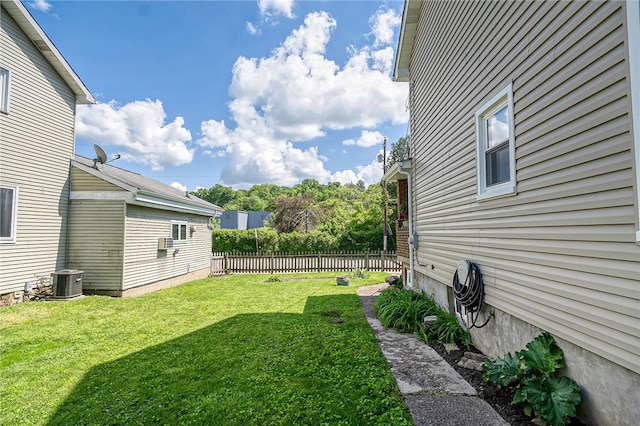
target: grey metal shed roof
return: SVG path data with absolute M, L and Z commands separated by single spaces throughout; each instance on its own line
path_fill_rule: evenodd
M 171 186 L 136 173 L 107 164 L 98 164 L 96 169 L 93 168 L 94 160 L 79 155 L 75 155 L 75 159 L 72 164 L 82 170 L 135 194 L 137 199 L 142 202 L 151 200 L 150 196 L 155 199 L 171 201 L 172 205 L 184 207 L 188 209 L 190 205 L 202 213 L 207 213 L 213 216 L 222 212 L 222 208 Z M 162 201 L 155 201 L 157 205 Z

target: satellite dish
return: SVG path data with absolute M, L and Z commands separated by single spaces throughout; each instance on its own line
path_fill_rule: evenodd
M 93 159 L 94 163 L 93 168 L 97 169 L 97 163 L 104 164 L 107 162 L 107 156 L 105 152 L 99 145 L 95 144 L 94 145 L 94 149 L 96 154 L 96 158 Z

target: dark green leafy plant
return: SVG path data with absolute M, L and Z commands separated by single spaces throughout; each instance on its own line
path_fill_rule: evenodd
M 516 352 L 514 356 L 508 354 L 494 361 L 488 360 L 484 364 L 485 370 L 483 379 L 501 386 L 515 385 L 516 387 L 512 404 L 519 404 L 523 406 L 526 415 L 533 414 L 549 426 L 567 425 L 576 414 L 576 407 L 581 400 L 580 389 L 577 383 L 568 377 L 554 375 L 558 370 L 564 367 L 564 356 L 562 350 L 556 344 L 553 338 L 549 333 L 545 332 L 526 345 L 526 349 Z
M 520 368 L 520 362 L 516 355 L 516 357 L 515 357 L 509 353 L 495 361 L 485 360 L 483 379 L 490 382 L 504 387 L 516 382 L 521 371 Z

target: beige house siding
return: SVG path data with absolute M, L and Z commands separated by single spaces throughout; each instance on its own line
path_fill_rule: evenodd
M 0 113 L 0 184 L 16 185 L 19 191 L 17 217 L 16 242 L 0 244 L 0 294 L 24 290 L 26 282 L 32 282 L 40 277 L 49 279 L 51 273 L 65 267 L 66 220 L 69 192 L 68 184 L 69 162 L 73 154 L 74 130 L 75 95 L 3 8 L 0 12 L 0 66 L 11 71 L 10 114 Z
M 482 267 L 488 304 L 633 371 L 640 372 L 640 248 L 635 244 L 636 214 L 632 145 L 627 93 L 627 52 L 624 27 L 624 2 L 424 2 L 410 64 L 414 188 L 414 227 L 420 238 L 416 268 L 424 276 L 449 285 L 459 259 L 472 259 Z M 490 98 L 512 81 L 514 97 L 517 195 L 477 202 L 476 175 L 475 112 Z
M 72 167 L 72 191 L 122 191 L 124 190 L 120 187 L 104 180 L 96 177 L 86 172 L 75 167 Z
M 173 212 L 132 205 L 128 205 L 127 210 L 124 267 L 125 282 L 123 286 L 124 290 L 148 284 L 201 270 L 210 268 L 211 250 L 211 233 L 208 227 L 208 217 Z M 187 222 L 187 241 L 181 242 L 174 242 L 173 248 L 166 250 L 158 250 L 158 239 L 162 237 L 171 237 L 171 220 Z M 195 232 L 191 233 L 188 228 L 195 226 Z
M 86 292 L 98 289 L 103 290 L 120 290 L 123 278 L 124 226 L 125 205 L 124 201 L 84 200 L 72 200 L 70 211 L 69 267 L 84 271 L 83 290 Z

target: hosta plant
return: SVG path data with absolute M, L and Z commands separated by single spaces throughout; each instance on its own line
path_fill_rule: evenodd
M 547 425 L 555 426 L 568 424 L 576 414 L 576 407 L 581 400 L 580 389 L 577 383 L 568 377 L 556 375 L 557 371 L 565 366 L 563 351 L 556 344 L 553 338 L 549 333 L 545 332 L 526 345 L 526 349 L 521 350 L 514 355 L 508 354 L 494 361 L 489 360 L 485 361 L 483 380 L 502 386 L 515 385 L 516 389 L 512 403 L 522 405 L 527 415 L 533 414 Z

